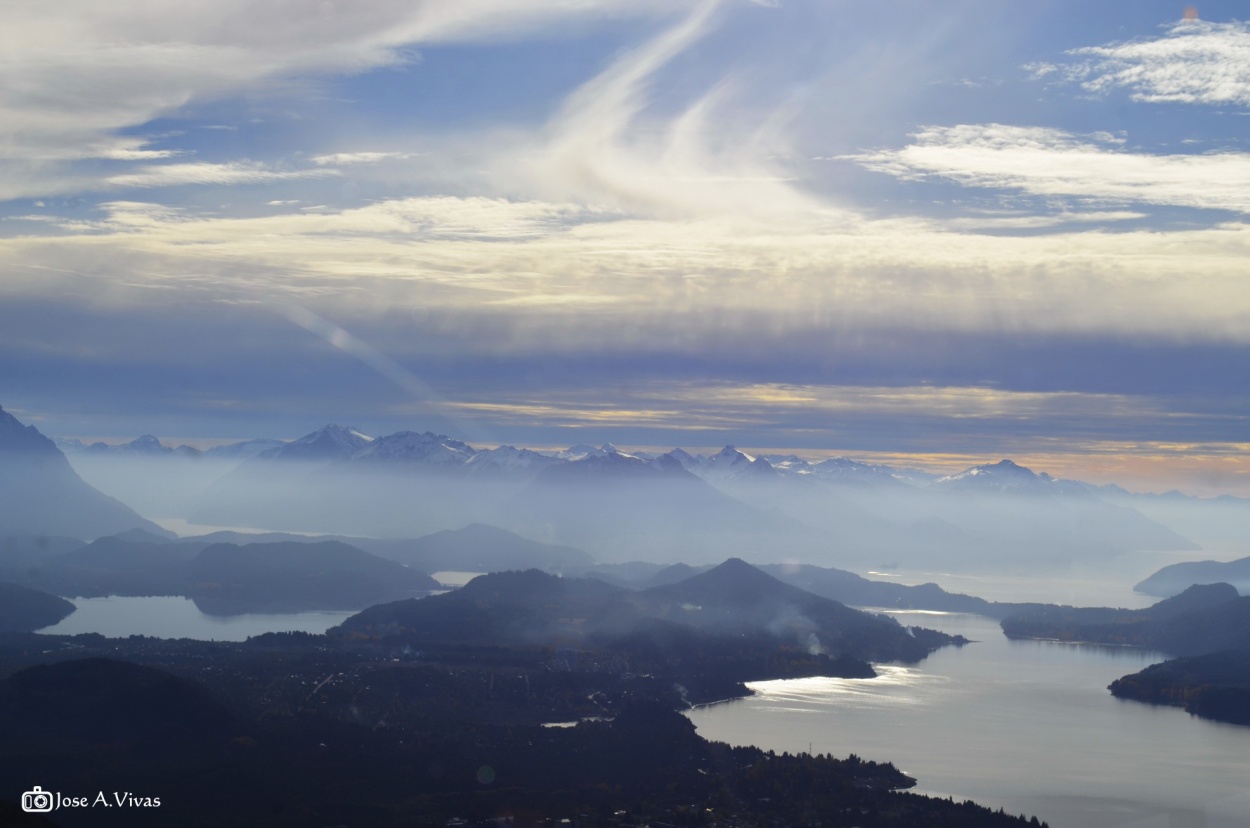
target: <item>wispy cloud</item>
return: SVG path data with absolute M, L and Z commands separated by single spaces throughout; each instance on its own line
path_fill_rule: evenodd
M 334 175 L 335 171 L 326 169 L 306 170 L 276 170 L 257 163 L 233 162 L 224 164 L 204 163 L 188 163 L 145 166 L 134 172 L 110 176 L 104 179 L 103 184 L 112 187 L 128 187 L 145 188 L 187 185 L 236 185 L 269 183 L 277 181 L 313 178 Z
M 360 151 L 356 152 L 345 152 L 317 155 L 311 159 L 313 163 L 322 166 L 343 166 L 359 164 L 372 164 L 388 160 L 401 160 L 414 157 L 415 153 L 391 151 Z
M 453 4 L 434 0 L 366 0 L 348 5 L 275 4 L 258 0 L 225 3 L 191 0 L 163 10 L 132 0 L 103 4 L 79 0 L 69 0 L 54 7 L 29 4 L 6 9 L 5 28 L 16 35 L 5 39 L 5 73 L 0 85 L 0 161 L 5 178 L 27 178 L 25 184 L 0 190 L 0 198 L 62 192 L 71 187 L 64 165 L 81 158 L 151 161 L 159 151 L 116 146 L 119 132 L 187 107 L 245 91 L 256 95 L 294 79 L 358 72 L 412 61 L 412 47 L 435 42 L 504 40 L 523 36 L 539 28 L 551 31 L 564 24 L 625 17 L 663 18 L 682 13 L 689 3 L 589 0 L 571 4 L 558 0 L 518 3 L 501 0 L 462 0 Z
M 1193 104 L 1250 106 L 1250 26 L 1242 22 L 1220 23 L 1191 20 L 1172 25 L 1162 37 L 1076 49 L 1067 53 L 1077 59 L 1067 63 L 1040 63 L 1027 66 L 1037 78 L 1057 78 L 1078 83 L 1088 91 L 1101 94 L 1118 89 L 1128 90 L 1133 100 L 1155 103 L 1175 102 Z
M 1036 196 L 1072 197 L 1102 204 L 1154 204 L 1250 212 L 1250 153 L 1231 152 L 1195 155 L 1159 155 L 1126 151 L 1119 146 L 1121 140 L 1113 136 L 1080 137 L 1058 129 L 987 124 L 976 124 L 948 127 L 934 126 L 920 130 L 906 147 L 846 156 L 867 168 L 909 180 L 944 178 L 966 186 L 1017 190 Z
M 685 18 L 637 48 L 624 53 L 606 69 L 567 97 L 559 111 L 520 154 L 508 156 L 527 175 L 530 191 L 542 198 L 568 198 L 653 217 L 736 216 L 806 212 L 819 208 L 820 202 L 793 186 L 791 173 L 774 160 L 784 142 L 775 113 L 730 114 L 736 86 L 728 77 L 720 78 L 675 113 L 659 117 L 648 111 L 655 97 L 653 88 L 667 66 L 714 30 L 726 6 L 717 0 L 703 0 Z M 734 141 L 723 141 L 724 134 L 733 134 Z

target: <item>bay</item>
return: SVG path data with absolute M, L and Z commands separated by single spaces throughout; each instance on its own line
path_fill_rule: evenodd
M 977 801 L 1013 813 L 1035 814 L 1055 828 L 1230 828 L 1250 825 L 1250 728 L 1204 721 L 1177 709 L 1114 699 L 1105 688 L 1113 680 L 1167 657 L 1130 649 L 1007 640 L 992 619 L 960 614 L 893 612 L 901 622 L 965 635 L 976 642 L 961 648 L 945 648 L 917 665 L 879 665 L 877 679 L 851 680 L 820 678 L 752 683 L 753 697 L 695 709 L 687 713 L 705 738 L 793 753 L 809 751 L 891 762 L 919 781 L 917 792 Z

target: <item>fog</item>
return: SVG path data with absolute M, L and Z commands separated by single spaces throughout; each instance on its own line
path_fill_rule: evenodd
M 477 463 L 406 456 L 363 462 L 371 446 L 323 455 L 267 453 L 243 461 L 177 454 L 126 456 L 119 453 L 70 453 L 70 461 L 86 481 L 150 518 L 179 525 L 379 538 L 413 538 L 478 523 L 505 528 L 532 540 L 582 549 L 598 562 L 713 563 L 734 555 L 758 563 L 803 563 L 868 572 L 912 571 L 1020 575 L 1076 575 L 1092 570 L 1140 579 L 1157 563 L 1210 558 L 1228 560 L 1250 554 L 1250 503 L 1244 500 L 1142 495 L 1055 479 L 1009 463 L 991 463 L 965 474 L 930 481 L 891 475 L 844 461 L 837 476 L 793 458 L 768 461 L 744 456 L 697 458 L 678 452 L 658 456 L 582 447 L 527 463 L 495 463 L 503 449 L 480 451 L 437 435 L 416 436 L 437 448 L 448 444 Z

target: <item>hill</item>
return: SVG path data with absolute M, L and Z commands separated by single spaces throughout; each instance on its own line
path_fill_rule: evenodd
M 1184 562 L 1163 567 L 1134 586 L 1134 590 L 1147 595 L 1167 597 L 1177 594 L 1195 584 L 1229 583 L 1243 594 L 1250 593 L 1250 556 L 1228 562 L 1209 561 Z
M 580 549 L 534 541 L 507 530 L 481 523 L 474 523 L 459 529 L 441 531 L 410 540 L 359 541 L 363 548 L 423 572 L 452 571 L 485 572 L 535 568 L 553 572 L 584 568 L 593 564 L 591 556 Z
M 0 582 L 0 631 L 32 631 L 55 624 L 74 612 L 75 608 L 72 603 L 56 596 L 16 584 Z
M 112 743 L 117 747 L 153 740 L 174 744 L 187 737 L 219 739 L 230 731 L 234 716 L 193 683 L 157 669 L 105 658 L 87 658 L 29 667 L 0 682 L 0 729 L 14 742 L 36 741 L 47 747 L 54 745 Z
M 890 660 L 919 661 L 936 648 L 930 639 L 902 627 L 893 619 L 856 610 L 782 582 L 755 567 L 736 558 L 682 581 L 636 593 L 635 601 L 650 616 L 688 625 L 715 634 L 736 635 L 766 631 L 778 638 L 791 641 L 812 652 L 843 654 L 874 661 Z
M 732 559 L 715 568 L 677 584 L 635 593 L 596 579 L 560 578 L 536 571 L 498 573 L 477 578 L 458 591 L 431 598 L 372 607 L 347 620 L 334 631 L 339 635 L 405 639 L 422 644 L 455 642 L 483 646 L 561 646 L 608 650 L 654 644 L 656 636 L 669 637 L 675 646 L 713 647 L 718 642 L 755 639 L 773 649 L 782 648 L 809 656 L 844 656 L 864 660 L 919 660 L 937 647 L 957 641 L 939 633 L 908 631 L 890 619 L 857 611 L 781 583 L 741 560 Z
M 1175 659 L 1150 666 L 1137 673 L 1117 679 L 1108 688 L 1114 696 L 1150 703 L 1177 706 L 1197 716 L 1242 725 L 1250 725 L 1250 650 L 1218 652 L 1200 656 Z
M 1033 638 L 1142 647 L 1176 655 L 1198 655 L 1222 650 L 1250 648 L 1250 598 L 1239 597 L 1235 589 L 1227 584 L 1194 585 L 1181 594 L 1141 610 L 1098 608 L 1045 607 L 1028 611 L 1002 620 L 1002 630 L 1010 637 Z
M 429 576 L 337 541 L 314 543 L 274 543 L 243 546 L 216 544 L 205 548 L 188 561 L 184 570 L 189 593 L 201 610 L 213 614 L 232 614 L 242 612 L 276 612 L 359 609 L 373 604 L 402 599 L 440 588 Z
M 441 589 L 437 582 L 424 573 L 337 541 L 284 541 L 241 545 L 198 541 L 171 543 L 111 536 L 37 559 L 37 563 L 9 572 L 15 582 L 62 596 L 74 597 L 183 595 L 194 599 L 203 612 L 220 615 L 259 612 L 289 612 L 319 610 L 353 610 Z

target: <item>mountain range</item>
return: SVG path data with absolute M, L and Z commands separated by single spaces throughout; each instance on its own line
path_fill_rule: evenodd
M 907 565 L 1027 568 L 1109 557 L 1135 550 L 1183 550 L 1195 548 L 1193 543 L 1121 502 L 1109 502 L 1095 486 L 1050 477 L 1005 459 L 942 478 L 838 457 L 814 462 L 792 455 L 753 456 L 730 445 L 709 457 L 676 449 L 665 453 L 625 452 L 610 444 L 546 453 L 510 446 L 480 450 L 448 435 L 407 431 L 374 438 L 353 427 L 330 425 L 290 443 L 259 453 L 213 483 L 191 506 L 191 522 L 335 534 L 410 536 L 486 522 L 547 542 L 582 548 L 606 562 L 639 559 L 709 562 L 728 554 L 774 563 L 793 558 L 839 565 Z
M 410 431 L 375 437 L 351 426 L 328 425 L 291 442 L 247 441 L 198 453 L 168 448 L 150 435 L 117 447 L 81 446 L 69 456 L 91 481 L 155 514 L 196 524 L 376 538 L 410 538 L 487 523 L 548 544 L 582 549 L 601 561 L 681 560 L 700 565 L 732 554 L 763 563 L 793 560 L 863 569 L 890 566 L 1023 570 L 1110 558 L 1135 550 L 1189 550 L 1195 544 L 1137 510 L 1118 491 L 1057 479 L 1004 459 L 943 477 L 840 458 L 812 461 L 793 455 L 754 456 L 729 445 L 715 454 L 624 452 L 609 443 L 546 453 L 507 445 L 482 450 L 447 435 Z M 49 521 L 39 531 L 88 539 L 135 526 L 157 529 L 136 515 L 128 523 L 97 532 Z M 39 435 L 47 461 L 73 473 L 53 444 Z M 28 534 L 15 515 L 0 530 L 13 535 Z M 23 429 L 14 419 L 5 433 Z

